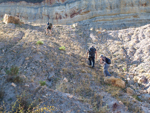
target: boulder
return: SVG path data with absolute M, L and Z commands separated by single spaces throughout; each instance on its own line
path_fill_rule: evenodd
M 23 24 L 23 21 L 22 23 L 18 17 L 15 17 L 7 14 L 5 14 L 3 20 L 4 23 L 6 24 L 10 23 L 19 24 Z
M 134 90 L 129 87 L 126 89 L 127 93 L 127 94 L 132 95 L 134 94 Z
M 135 76 L 134 76 L 133 80 L 135 81 L 133 82 L 138 82 L 140 78 L 141 77 Z
M 104 80 L 105 83 L 114 85 L 115 86 L 122 88 L 125 88 L 125 83 L 122 79 L 113 77 L 107 78 L 109 77 L 105 77 Z

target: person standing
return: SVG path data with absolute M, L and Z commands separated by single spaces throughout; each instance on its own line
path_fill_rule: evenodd
M 47 22 L 47 25 L 46 34 L 48 34 L 48 29 L 50 33 L 50 36 L 52 34 L 51 30 L 53 26 L 52 27 L 52 23 Z
M 103 70 L 104 76 L 111 76 L 111 75 L 108 71 L 109 65 L 111 64 L 111 60 L 108 58 L 102 55 L 100 55 L 100 64 L 104 65 L 103 66 Z
M 95 49 L 93 45 L 87 52 L 87 57 L 89 61 L 89 65 L 93 66 L 91 67 L 94 68 L 95 62 L 95 57 L 97 60 L 97 54 L 96 47 Z M 95 56 L 96 53 L 96 58 Z M 89 56 L 89 57 L 88 58 L 88 56 Z

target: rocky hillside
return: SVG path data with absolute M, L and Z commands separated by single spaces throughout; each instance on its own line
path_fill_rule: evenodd
M 149 16 L 150 6 L 150 2 L 147 0 L 110 0 L 112 1 L 104 0 L 33 0 L 23 0 L 25 1 L 20 0 L 16 0 L 13 2 L 6 2 L 10 0 L 8 0 L 4 2 L 1 0 L 0 7 L 0 18 L 4 18 L 3 17 L 5 13 L 21 18 L 21 19 L 26 22 L 30 21 L 31 22 L 44 23 L 48 21 L 49 21 L 55 24 L 61 24 L 65 25 L 68 24 L 72 24 L 79 21 L 87 20 L 89 22 L 85 22 L 85 24 L 90 23 L 89 27 L 93 26 L 91 27 L 99 28 L 100 27 L 104 29 L 111 29 L 124 28 L 136 26 L 137 27 L 143 25 L 149 24 L 150 17 Z
M 75 24 L 71 25 L 54 25 L 52 36 L 50 36 L 45 34 L 45 25 L 39 24 L 25 24 L 23 25 L 7 24 L 0 22 L 0 75 L 0 112 L 16 111 L 35 112 L 44 111 L 48 113 L 51 111 L 58 113 L 62 112 L 65 113 L 99 113 L 108 113 L 112 112 L 117 113 L 119 112 L 124 113 L 149 113 L 150 111 L 150 65 L 150 47 L 149 43 L 150 39 L 150 24 L 136 28 L 130 28 L 122 30 L 115 30 L 93 29 L 94 28 L 87 29 L 86 25 Z M 112 63 L 110 67 L 109 72 L 121 83 L 109 82 L 108 81 L 115 78 L 108 78 L 103 76 L 103 68 L 99 64 L 99 59 L 96 60 L 96 64 L 94 69 L 87 65 L 86 52 L 91 45 L 93 45 L 97 48 L 98 55 L 103 54 L 112 59 Z M 123 82 L 126 85 L 120 86 Z M 61 49 L 62 45 L 66 48 Z

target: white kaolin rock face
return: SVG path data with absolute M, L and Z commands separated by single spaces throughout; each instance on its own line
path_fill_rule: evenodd
M 117 26 L 122 27 L 132 26 L 129 24 L 136 25 L 142 23 L 147 23 L 150 18 L 148 15 L 150 8 L 150 3 L 146 0 L 117 0 L 108 1 L 106 0 L 46 0 L 40 3 L 30 3 L 22 2 L 14 3 L 10 2 L 6 3 L 1 3 L 0 6 L 0 17 L 3 17 L 5 13 L 7 13 L 13 16 L 17 16 L 24 20 L 34 22 L 45 22 L 50 21 L 57 24 L 69 24 L 80 21 L 91 19 L 91 22 L 96 23 L 96 25 L 102 25 L 105 21 L 105 26 L 108 24 L 115 28 L 116 26 L 117 28 L 116 24 L 120 24 Z M 135 23 L 136 20 L 136 24 Z

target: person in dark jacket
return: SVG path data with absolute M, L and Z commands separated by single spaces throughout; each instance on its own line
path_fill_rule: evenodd
M 89 65 L 93 65 L 92 66 L 94 69 L 95 61 L 95 57 L 97 60 L 97 52 L 95 48 L 94 47 L 93 45 L 87 52 L 87 56 L 86 59 L 87 57 L 89 61 Z M 95 56 L 96 53 L 96 58 Z M 89 56 L 89 57 L 88 58 L 88 56 Z
M 108 71 L 109 65 L 107 61 L 108 60 L 110 60 L 108 58 L 102 55 L 100 55 L 100 64 L 104 65 L 103 66 L 103 70 L 104 76 L 111 76 L 111 75 Z
M 52 32 L 51 31 L 53 26 L 51 25 L 53 24 L 48 22 L 47 25 L 46 34 L 48 34 L 48 29 L 50 33 L 51 36 Z

